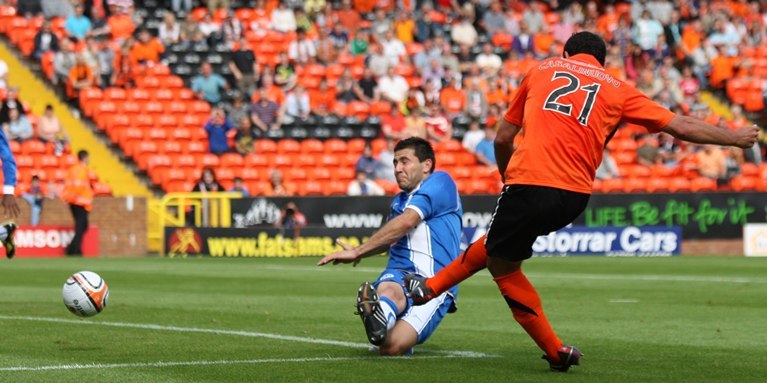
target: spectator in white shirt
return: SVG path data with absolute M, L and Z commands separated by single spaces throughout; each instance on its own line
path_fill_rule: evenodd
M 480 130 L 480 123 L 476 120 L 471 120 L 469 125 L 469 129 L 464 135 L 462 142 L 462 146 L 472 153 L 474 153 L 479 142 L 483 140 L 485 136 L 484 131 Z
M 396 73 L 394 67 L 389 67 L 385 76 L 381 77 L 378 82 L 378 88 L 383 99 L 397 104 L 401 103 L 407 96 L 410 87 L 406 80 L 401 76 Z
M 287 8 L 284 2 L 280 0 L 278 7 L 272 11 L 271 18 L 271 23 L 274 30 L 284 33 L 295 31 L 297 28 L 295 15 L 292 9 Z
M 460 45 L 473 46 L 477 44 L 478 38 L 478 34 L 476 30 L 469 19 L 462 15 L 458 17 L 458 22 L 452 26 L 451 31 L 451 40 Z
M 477 64 L 484 74 L 488 76 L 493 76 L 498 73 L 501 68 L 503 63 L 500 57 L 493 52 L 493 47 L 490 43 L 486 43 L 483 47 L 482 53 L 477 56 L 475 60 Z
M 385 37 L 382 41 L 381 44 L 383 48 L 383 55 L 387 57 L 390 61 L 390 65 L 395 65 L 399 63 L 401 57 L 406 56 L 407 52 L 404 43 L 396 38 L 394 34 L 394 31 L 390 29 L 386 32 Z
M 308 118 L 311 112 L 311 109 L 309 96 L 302 86 L 298 85 L 286 96 L 285 102 L 286 106 L 285 106 L 287 115 L 295 118 L 302 119 Z
M 292 41 L 289 46 L 288 53 L 289 58 L 294 62 L 302 64 L 309 62 L 311 57 L 312 58 L 316 57 L 316 48 L 313 42 L 307 38 L 305 30 L 299 29 L 297 32 L 297 36 L 296 40 Z
M 348 196 L 379 196 L 384 194 L 384 190 L 373 181 L 369 179 L 366 173 L 359 170 L 356 174 L 355 180 L 351 181 L 348 187 L 347 192 Z
M 175 16 L 173 12 L 167 12 L 164 17 L 163 23 L 159 26 L 158 36 L 161 42 L 166 46 L 176 43 L 180 41 L 180 24 L 176 20 Z

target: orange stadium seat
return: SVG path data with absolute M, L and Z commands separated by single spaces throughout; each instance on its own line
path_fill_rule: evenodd
M 687 178 L 683 177 L 673 177 L 669 182 L 669 191 L 673 193 L 680 192 L 690 192 L 692 187 L 691 182 Z
M 309 168 L 317 166 L 317 155 L 301 155 L 297 157 L 297 163 L 293 165 L 302 167 Z
M 277 149 L 278 153 L 284 154 L 291 153 L 297 153 L 301 152 L 301 145 L 298 141 L 291 139 L 283 139 L 277 142 Z
M 624 184 L 624 180 L 620 178 L 611 178 L 602 180 L 601 184 L 601 188 L 603 192 L 607 193 L 622 192 L 625 190 Z
M 661 178 L 653 177 L 648 180 L 647 191 L 652 193 L 659 192 L 669 192 L 671 188 L 670 180 L 666 178 Z
M 277 153 L 277 143 L 271 140 L 265 139 L 255 140 L 254 148 L 256 153 L 260 154 Z
M 325 153 L 347 153 L 347 144 L 345 141 L 338 139 L 330 139 L 325 141 L 324 145 Z
M 623 183 L 623 191 L 629 193 L 639 192 L 643 192 L 647 190 L 647 180 L 638 178 L 626 178 Z
M 246 168 L 253 167 L 268 167 L 269 165 L 268 157 L 262 153 L 252 153 L 245 156 L 245 164 Z

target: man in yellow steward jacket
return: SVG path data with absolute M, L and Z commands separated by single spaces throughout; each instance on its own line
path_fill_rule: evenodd
M 69 203 L 70 208 L 75 224 L 75 234 L 71 243 L 66 247 L 66 255 L 81 255 L 82 251 L 81 246 L 84 234 L 88 229 L 88 215 L 91 209 L 94 192 L 91 184 L 92 172 L 88 166 L 89 160 L 89 156 L 88 152 L 84 150 L 80 150 L 77 155 L 79 162 L 69 169 L 64 192 L 64 200 Z

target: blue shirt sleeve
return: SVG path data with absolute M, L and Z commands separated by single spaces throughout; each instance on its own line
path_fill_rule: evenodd
M 428 177 L 414 193 L 406 207 L 415 210 L 419 215 L 423 221 L 446 214 L 456 212 L 460 210 L 459 198 L 456 185 L 450 175 L 441 171 L 437 171 Z
M 2 170 L 4 178 L 4 186 L 16 186 L 17 182 L 17 166 L 12 152 L 5 134 L 0 129 L 0 159 L 2 162 Z

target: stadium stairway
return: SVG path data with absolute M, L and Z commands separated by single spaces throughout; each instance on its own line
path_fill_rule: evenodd
M 54 108 L 56 114 L 70 139 L 73 153 L 83 149 L 89 150 L 91 159 L 91 167 L 99 179 L 111 186 L 114 196 L 138 196 L 151 197 L 152 193 L 131 170 L 125 167 L 111 150 L 99 140 L 97 136 L 81 121 L 71 112 L 69 107 L 57 97 L 55 93 L 50 89 L 26 67 L 8 47 L 4 41 L 0 45 L 0 58 L 6 62 L 9 68 L 9 86 L 19 87 L 20 99 L 27 103 L 35 113 L 42 114 L 46 105 L 51 104 Z

